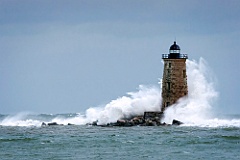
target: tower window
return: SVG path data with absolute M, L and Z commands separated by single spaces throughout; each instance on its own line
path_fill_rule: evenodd
M 166 107 L 170 106 L 170 102 L 166 102 Z
M 171 68 L 171 63 L 169 63 L 169 68 Z
M 170 69 L 168 69 L 167 72 L 168 75 L 170 75 Z
M 167 82 L 167 90 L 170 91 L 170 82 Z
M 183 78 L 186 78 L 186 70 L 183 70 Z

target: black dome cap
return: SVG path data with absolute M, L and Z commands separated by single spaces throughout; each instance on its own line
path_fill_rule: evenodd
M 180 50 L 180 48 L 176 43 L 176 42 L 175 40 L 173 45 L 171 45 L 170 50 Z

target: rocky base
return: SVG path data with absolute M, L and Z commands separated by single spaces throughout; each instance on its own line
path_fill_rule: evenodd
M 116 126 L 123 127 L 140 126 L 166 126 L 175 125 L 179 125 L 183 124 L 182 122 L 174 119 L 172 122 L 172 124 L 166 124 L 165 122 L 161 123 L 161 119 L 163 115 L 161 112 L 145 112 L 143 116 L 134 116 L 134 117 L 117 120 L 117 122 L 105 124 L 103 125 L 99 125 L 97 120 L 91 123 L 85 124 L 88 125 L 106 127 L 111 127 Z M 55 122 L 48 123 L 42 122 L 42 125 L 40 126 L 53 126 L 62 125 L 64 124 L 59 124 Z M 74 125 L 69 123 L 68 123 L 68 125 Z
M 96 121 L 90 124 L 86 124 L 89 125 L 105 127 L 112 127 L 116 126 L 123 127 L 140 126 L 166 126 L 175 125 L 179 125 L 183 124 L 182 122 L 174 119 L 172 122 L 172 124 L 166 124 L 164 121 L 162 124 L 159 117 L 150 118 L 146 119 L 144 119 L 144 116 L 137 116 L 130 119 L 123 119 L 117 120 L 117 122 L 105 124 L 106 125 L 98 125 Z
M 41 126 L 55 126 L 62 125 L 64 124 L 59 124 L 56 122 L 52 122 L 48 123 L 42 122 Z M 66 125 L 74 125 L 70 123 L 69 123 Z

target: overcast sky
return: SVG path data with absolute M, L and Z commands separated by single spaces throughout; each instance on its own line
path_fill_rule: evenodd
M 240 0 L 201 0 L 197 1 L 191 0 L 75 0 L 20 0 L 0 0 L 0 114 L 15 113 L 23 111 L 30 111 L 38 113 L 63 113 L 82 112 L 89 107 L 104 104 L 123 95 L 127 92 L 136 90 L 140 84 L 149 85 L 158 85 L 158 78 L 162 77 L 163 66 L 161 60 L 161 54 L 166 53 L 175 39 L 180 46 L 183 53 L 188 53 L 190 60 L 202 57 L 206 60 L 216 78 L 216 88 L 219 93 L 219 99 L 215 109 L 222 113 L 240 113 L 240 104 L 239 100 L 240 90 L 240 63 L 239 59 L 240 35 Z

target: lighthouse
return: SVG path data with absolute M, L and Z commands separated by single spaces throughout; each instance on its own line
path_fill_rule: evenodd
M 164 62 L 164 66 L 162 82 L 162 99 L 161 112 L 164 112 L 166 109 L 168 107 L 175 103 L 179 100 L 179 98 L 186 96 L 188 93 L 187 79 L 186 68 L 186 60 L 189 56 L 186 54 L 181 54 L 179 44 L 178 46 L 175 40 L 174 44 L 170 46 L 169 53 L 167 54 L 162 54 L 162 58 Z

